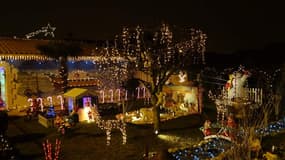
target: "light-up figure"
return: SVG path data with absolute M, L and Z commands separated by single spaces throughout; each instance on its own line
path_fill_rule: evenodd
M 97 125 L 100 129 L 105 131 L 106 135 L 106 145 L 110 145 L 111 139 L 111 131 L 115 129 L 117 129 L 121 132 L 122 136 L 122 144 L 126 144 L 127 140 L 126 123 L 122 120 L 107 120 L 101 119 L 101 117 L 98 110 L 97 106 L 94 106 L 92 113 L 95 121 Z
M 44 37 L 45 36 L 51 35 L 49 36 L 54 37 L 54 32 L 56 28 L 57 27 L 50 27 L 52 26 L 48 23 L 46 27 L 40 27 L 42 28 L 38 30 L 27 34 L 25 35 L 27 39 L 31 39 L 30 38 L 35 36 L 41 33 L 44 33 Z
M 43 112 L 43 109 L 44 105 L 43 107 L 43 102 L 42 98 L 37 98 L 37 101 L 41 109 L 41 112 Z
M 102 103 L 105 103 L 105 95 L 104 90 L 100 90 L 100 94 L 102 98 Z
M 138 87 L 136 88 L 137 92 L 137 99 L 141 98 L 140 97 L 140 87 Z
M 33 99 L 32 98 L 28 98 L 28 100 L 26 101 L 30 102 L 30 107 L 33 106 Z
M 47 112 L 47 117 L 50 118 L 54 118 L 56 115 L 53 104 L 52 99 L 52 97 L 50 96 L 48 97 L 47 98 L 48 102 L 49 100 L 49 105 L 50 105 Z
M 142 87 L 143 93 L 143 98 L 146 98 L 146 88 L 144 87 Z
M 118 94 L 118 100 L 120 103 L 120 97 L 121 99 L 120 95 L 121 97 L 120 93 L 121 95 L 121 90 L 120 89 L 116 89 L 116 91 Z
M 114 94 L 112 89 L 109 90 L 110 94 L 110 102 L 113 102 L 113 94 Z
M 204 136 L 208 136 L 211 135 L 211 130 L 210 132 L 211 125 L 211 121 L 210 120 L 206 120 L 204 123 L 203 130 L 202 129 Z
M 52 106 L 53 105 L 52 98 L 50 95 L 48 98 L 47 96 L 47 101 L 48 101 L 50 106 Z
M 37 114 L 37 100 L 32 98 L 30 98 L 29 97 L 28 102 L 30 102 L 30 105 L 26 113 L 29 120 L 31 120 L 33 116 L 36 116 Z
M 128 91 L 126 89 L 125 94 L 125 99 L 127 102 L 128 98 Z
M 182 71 L 180 71 L 178 76 L 179 78 L 179 82 L 182 83 L 186 81 L 187 74 Z
M 60 100 L 61 110 L 65 109 L 64 108 L 64 101 L 62 96 L 60 95 L 58 95 L 57 98 L 58 99 Z
M 244 85 L 246 81 L 249 76 L 249 72 L 243 72 L 245 73 L 237 72 L 233 74 L 232 74 L 229 76 L 230 78 L 226 84 L 226 86 L 225 86 L 228 92 L 228 99 L 231 100 L 234 98 L 244 98 L 245 94 L 245 90 Z

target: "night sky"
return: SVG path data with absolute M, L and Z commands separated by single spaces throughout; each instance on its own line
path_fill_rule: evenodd
M 264 2 L 249 0 L 228 1 L 208 0 L 210 1 L 202 0 L 179 0 L 166 1 L 158 0 L 154 2 L 147 0 L 143 1 L 129 0 L 113 0 L 113 3 L 89 1 L 84 0 L 75 2 L 71 1 L 57 0 L 62 2 L 47 1 L 30 1 L 16 2 L 18 1 L 1 2 L 0 17 L 0 35 L 5 36 L 11 36 L 24 37 L 25 34 L 36 30 L 50 22 L 52 26 L 57 27 L 55 34 L 58 39 L 64 38 L 71 35 L 76 39 L 98 40 L 113 39 L 114 35 L 120 33 L 122 26 L 133 26 L 140 24 L 149 27 L 159 25 L 163 21 L 172 25 L 183 26 L 190 26 L 202 29 L 208 35 L 207 50 L 211 51 L 227 53 L 245 49 L 261 49 L 266 46 L 273 43 L 284 43 L 285 31 L 285 12 L 282 4 L 275 1 L 270 1 Z

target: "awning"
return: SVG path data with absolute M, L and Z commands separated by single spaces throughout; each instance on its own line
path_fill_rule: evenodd
M 74 88 L 70 90 L 63 94 L 64 95 L 62 96 L 75 98 L 81 95 L 86 92 L 87 92 L 87 89 L 79 88 Z

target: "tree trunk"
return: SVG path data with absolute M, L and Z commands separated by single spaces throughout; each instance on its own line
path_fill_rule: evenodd
M 160 107 L 161 103 L 160 102 L 160 98 L 157 94 L 156 92 L 155 94 L 153 94 L 151 98 L 151 102 L 153 107 L 152 109 L 153 113 L 153 132 L 156 134 L 158 134 L 160 130 Z
M 65 55 L 64 57 L 60 57 L 59 60 L 60 66 L 59 70 L 60 82 L 61 91 L 66 92 L 68 87 L 68 80 L 67 82 L 68 75 L 67 62 L 67 58 Z
M 153 130 L 154 128 L 154 133 L 157 134 L 159 133 L 160 129 L 160 118 L 159 113 L 160 115 L 159 109 L 160 111 L 159 106 L 154 106 L 153 109 L 153 121 L 154 125 L 153 128 L 154 126 Z

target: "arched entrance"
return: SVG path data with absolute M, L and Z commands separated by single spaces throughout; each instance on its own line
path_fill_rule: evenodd
M 0 97 L 2 101 L 2 107 L 3 105 L 5 109 L 8 109 L 17 108 L 16 100 L 18 96 L 17 95 L 17 91 L 18 87 L 17 82 L 17 76 L 18 70 L 12 65 L 6 62 L 2 61 L 0 61 Z
M 5 73 L 5 69 L 4 67 L 0 67 L 0 106 L 5 106 L 6 98 L 6 80 Z

